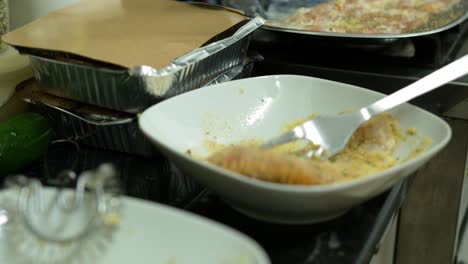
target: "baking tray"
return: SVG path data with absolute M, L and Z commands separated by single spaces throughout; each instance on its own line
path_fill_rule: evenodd
M 21 83 L 17 87 L 17 92 L 21 99 L 31 104 L 34 110 L 47 117 L 50 121 L 56 138 L 61 139 L 68 139 L 94 147 L 121 152 L 135 154 L 145 156 L 152 156 L 157 153 L 140 131 L 138 125 L 137 115 L 128 113 L 119 112 L 81 103 L 74 101 L 47 94 L 39 90 L 35 82 L 31 79 Z
M 468 0 L 461 0 L 450 9 L 432 16 L 427 24 L 412 32 L 397 34 L 369 34 L 347 33 L 325 32 L 305 30 L 281 27 L 271 25 L 268 21 L 272 21 L 284 18 L 293 13 L 298 8 L 306 6 L 311 6 L 327 1 L 325 0 L 301 0 L 295 1 L 267 0 L 222 0 L 222 5 L 243 10 L 248 15 L 252 16 L 259 15 L 264 17 L 267 21 L 262 27 L 262 29 L 275 32 L 284 32 L 303 35 L 308 35 L 323 38 L 333 38 L 344 39 L 347 41 L 357 39 L 361 39 L 362 43 L 369 42 L 378 42 L 386 44 L 396 41 L 397 39 L 415 37 L 430 35 L 443 31 L 458 25 L 468 18 Z
M 36 111 L 46 116 L 51 122 L 56 137 L 60 139 L 69 139 L 90 146 L 101 149 L 110 150 L 143 156 L 155 156 L 159 154 L 147 138 L 141 132 L 138 125 L 138 114 L 121 112 L 79 102 L 48 94 L 38 89 L 37 81 L 31 79 L 20 83 L 17 87 L 17 91 L 19 98 L 33 105 Z M 255 61 L 263 59 L 258 55 L 244 61 L 241 65 L 237 65 L 220 75 L 208 85 L 237 79 L 249 77 L 252 71 Z
M 46 92 L 57 96 L 128 113 L 137 113 L 141 112 L 150 106 L 171 97 L 206 85 L 215 80 L 229 69 L 242 64 L 246 57 L 251 34 L 265 22 L 262 18 L 256 17 L 241 24 L 222 35 L 230 34 L 229 36 L 220 40 L 214 37 L 215 41 L 174 60 L 171 64 L 162 69 L 157 69 L 147 66 L 140 66 L 128 69 L 89 60 L 65 53 L 17 47 L 21 53 L 29 55 L 35 78 L 40 89 Z

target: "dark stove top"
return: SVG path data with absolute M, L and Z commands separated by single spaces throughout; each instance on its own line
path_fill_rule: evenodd
M 22 172 L 26 175 L 40 179 L 45 184 L 51 186 L 59 185 L 55 177 L 59 171 L 72 168 L 76 173 L 95 168 L 100 164 L 110 162 L 116 166 L 125 194 L 131 196 L 169 205 L 209 218 L 236 229 L 256 240 L 266 251 L 274 264 L 310 264 L 357 263 L 367 264 L 378 249 L 379 243 L 387 227 L 403 201 L 403 197 L 406 192 L 407 182 L 403 182 L 397 185 L 391 190 L 353 209 L 340 218 L 323 223 L 317 224 L 294 226 L 271 224 L 255 220 L 239 213 L 226 204 L 217 196 L 204 188 L 192 179 L 181 174 L 169 161 L 162 157 L 146 158 L 81 146 L 78 154 L 70 144 L 61 144 L 50 147 L 47 162 L 41 161 Z

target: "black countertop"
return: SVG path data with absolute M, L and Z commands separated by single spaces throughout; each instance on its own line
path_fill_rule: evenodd
M 407 182 L 402 182 L 389 191 L 353 209 L 343 216 L 337 219 L 318 224 L 294 226 L 273 224 L 257 221 L 239 213 L 227 205 L 214 194 L 205 189 L 192 179 L 184 176 L 167 160 L 162 157 L 147 158 L 81 146 L 78 155 L 71 143 L 61 143 L 50 146 L 48 157 L 22 172 L 30 177 L 39 178 L 44 184 L 53 186 L 58 184 L 53 175 L 64 169 L 72 169 L 77 172 L 95 168 L 101 163 L 110 162 L 116 166 L 124 191 L 126 195 L 140 198 L 173 206 L 214 220 L 234 228 L 246 234 L 258 242 L 267 252 L 273 263 L 281 264 L 304 263 L 368 263 L 377 250 L 381 239 L 387 227 L 400 207 L 406 192 Z

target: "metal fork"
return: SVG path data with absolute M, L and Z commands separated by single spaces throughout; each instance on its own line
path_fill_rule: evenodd
M 372 117 L 383 112 L 386 112 L 399 105 L 407 102 L 447 83 L 465 75 L 468 73 L 468 54 L 445 66 L 417 81 L 353 113 L 340 115 L 320 115 L 297 126 L 290 131 L 285 133 L 262 144 L 260 148 L 270 148 L 287 143 L 302 139 L 306 139 L 318 147 L 308 151 L 305 156 L 309 158 L 315 157 L 322 159 L 327 159 L 337 154 L 343 150 L 356 129 Z

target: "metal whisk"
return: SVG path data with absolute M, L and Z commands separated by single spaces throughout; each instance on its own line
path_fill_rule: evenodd
M 96 258 L 105 250 L 107 244 L 112 238 L 112 233 L 118 228 L 120 208 L 119 189 L 115 171 L 113 166 L 109 164 L 103 164 L 95 170 L 82 173 L 79 177 L 72 171 L 65 171 L 59 174 L 59 180 L 64 184 L 71 181 L 77 181 L 75 188 L 51 188 L 43 187 L 39 181 L 21 176 L 15 176 L 6 180 L 7 194 L 0 198 L 0 207 L 6 207 L 8 221 L 5 226 L 6 242 L 3 246 L 5 251 L 12 258 L 7 263 L 70 263 L 77 263 L 96 262 Z

